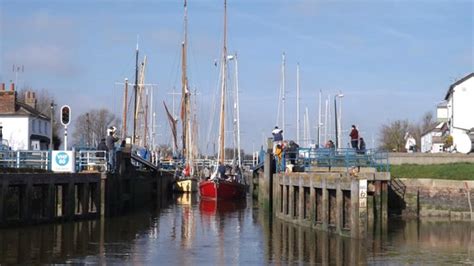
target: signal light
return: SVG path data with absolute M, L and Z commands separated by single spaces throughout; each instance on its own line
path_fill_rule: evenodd
M 65 105 L 61 107 L 61 123 L 65 126 L 69 125 L 71 118 L 71 111 L 69 106 Z

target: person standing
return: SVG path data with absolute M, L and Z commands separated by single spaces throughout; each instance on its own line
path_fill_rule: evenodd
M 358 153 L 361 154 L 365 154 L 366 150 L 366 145 L 364 139 L 361 137 L 359 140 L 359 148 Z
M 351 144 L 352 148 L 357 149 L 358 149 L 359 132 L 358 131 L 355 125 L 352 125 L 352 129 L 349 136 L 351 137 Z
M 115 127 L 110 127 L 108 130 L 108 135 L 106 139 L 106 143 L 109 153 L 109 162 L 111 169 L 110 169 L 113 174 L 115 171 L 115 160 L 116 154 L 115 141 L 116 143 L 119 139 L 119 138 L 115 136 Z
M 283 140 L 283 130 L 278 128 L 278 126 L 274 126 L 276 127 L 272 130 L 273 140 L 273 150 L 275 153 L 276 145 L 281 145 Z

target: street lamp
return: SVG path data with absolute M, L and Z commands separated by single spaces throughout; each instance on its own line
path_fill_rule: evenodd
M 338 98 L 342 98 L 344 95 L 341 93 L 339 93 L 334 96 L 334 101 L 335 119 L 335 134 L 336 146 L 335 144 L 336 149 L 339 148 L 339 141 L 338 122 L 337 107 L 337 103 L 336 99 Z

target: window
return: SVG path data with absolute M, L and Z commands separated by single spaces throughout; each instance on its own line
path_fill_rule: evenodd
M 36 132 L 36 120 L 32 120 L 32 132 Z
M 40 120 L 38 120 L 38 132 L 41 133 L 42 133 L 42 121 Z
M 48 124 L 47 122 L 44 122 L 44 134 L 48 134 L 48 126 L 47 128 Z

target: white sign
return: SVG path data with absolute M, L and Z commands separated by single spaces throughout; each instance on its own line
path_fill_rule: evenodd
M 359 180 L 359 208 L 366 208 L 367 206 L 367 180 L 365 179 L 361 179 L 363 180 Z
M 52 171 L 55 172 L 65 172 L 74 173 L 75 171 L 75 152 L 73 151 L 52 151 L 52 159 L 51 157 L 52 163 Z

